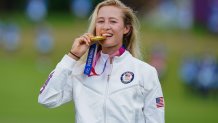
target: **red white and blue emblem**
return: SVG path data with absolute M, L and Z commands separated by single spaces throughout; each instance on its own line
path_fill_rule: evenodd
M 125 84 L 127 84 L 133 81 L 134 77 L 134 73 L 129 71 L 125 72 L 121 75 L 121 82 Z
M 159 97 L 157 98 L 156 99 L 156 104 L 157 108 L 164 107 L 164 98 L 163 97 Z

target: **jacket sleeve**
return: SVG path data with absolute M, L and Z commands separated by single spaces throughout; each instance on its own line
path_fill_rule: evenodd
M 40 93 L 38 97 L 38 102 L 43 105 L 49 108 L 53 108 L 61 105 L 72 100 L 72 82 L 70 81 L 69 80 L 72 70 L 77 61 L 76 61 L 68 56 L 66 54 L 62 59 L 57 65 L 55 69 L 50 73 L 48 78 L 45 83 L 40 90 Z
M 155 68 L 153 68 L 151 73 L 150 80 L 151 80 L 150 82 L 152 83 L 149 88 L 150 88 L 147 94 L 146 94 L 144 106 L 144 112 L 146 123 L 165 123 L 164 103 L 164 100 L 162 90 L 158 77 L 157 72 Z

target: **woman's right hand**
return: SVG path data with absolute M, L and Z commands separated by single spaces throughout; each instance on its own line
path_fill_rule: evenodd
M 89 48 L 92 43 L 91 42 L 90 38 L 94 36 L 90 33 L 85 33 L 85 34 L 75 39 L 73 43 L 72 47 L 70 51 L 72 52 L 68 54 L 68 55 L 76 60 L 80 60 L 78 59 L 81 58 Z M 73 53 L 74 55 L 70 54 Z M 75 54 L 77 56 L 74 56 Z

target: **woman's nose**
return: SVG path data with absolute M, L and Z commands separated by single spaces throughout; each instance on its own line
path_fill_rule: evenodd
M 103 29 L 106 30 L 112 29 L 111 28 L 110 24 L 106 22 L 105 24 L 104 22 Z

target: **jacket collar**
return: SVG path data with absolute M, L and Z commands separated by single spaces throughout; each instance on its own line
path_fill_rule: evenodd
M 126 57 L 131 56 L 132 56 L 129 51 L 125 50 L 125 51 L 122 55 L 118 56 L 114 56 L 113 59 L 113 63 L 117 63 L 123 61 L 125 61 Z M 108 54 L 104 54 L 101 50 L 100 55 L 101 53 L 100 59 L 104 61 L 105 62 L 109 57 L 109 55 Z

